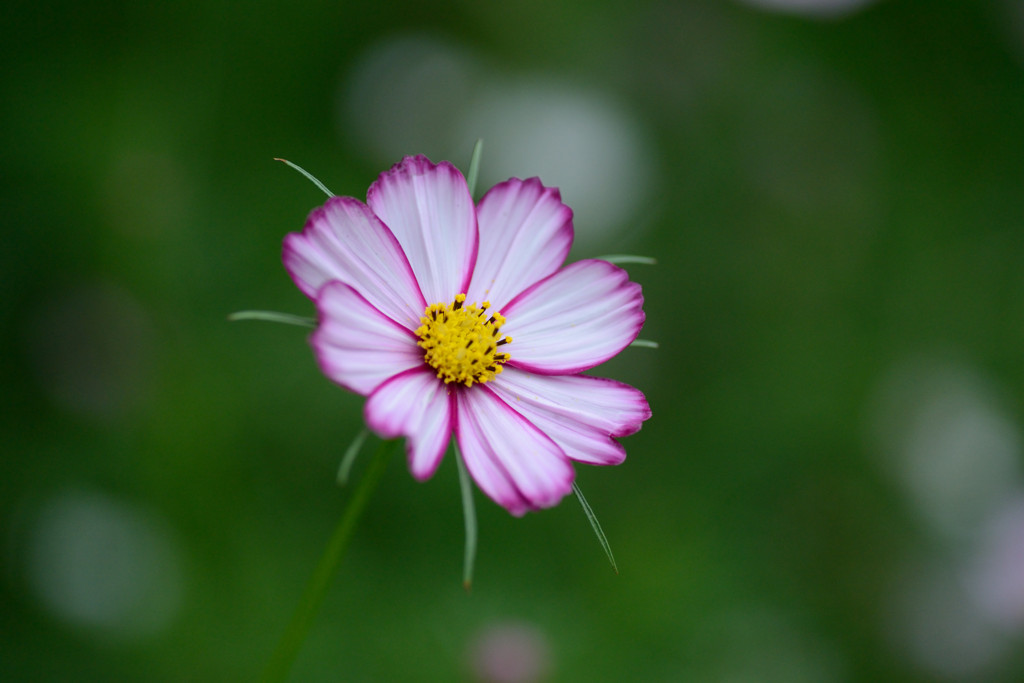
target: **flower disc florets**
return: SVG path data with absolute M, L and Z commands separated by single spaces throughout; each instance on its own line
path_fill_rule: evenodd
M 415 332 L 420 339 L 417 345 L 424 349 L 424 361 L 437 371 L 437 377 L 447 383 L 462 383 L 468 387 L 476 383 L 484 383 L 491 380 L 503 370 L 502 366 L 511 356 L 507 353 L 497 351 L 498 347 L 511 342 L 511 338 L 501 336 L 500 329 L 506 319 L 498 313 L 488 316 L 486 312 L 490 305 L 486 300 L 478 306 L 474 304 L 464 305 L 466 297 L 464 293 L 456 296 L 451 304 L 436 303 L 428 306 L 420 320 L 422 324 Z

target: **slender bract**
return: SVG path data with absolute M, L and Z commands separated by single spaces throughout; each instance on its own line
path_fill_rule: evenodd
M 479 169 L 483 146 L 483 139 L 478 139 L 475 144 L 472 154 L 470 165 L 467 174 L 467 186 L 471 197 L 474 197 L 479 173 Z
M 604 532 L 595 514 L 583 494 L 577 483 L 573 482 L 573 490 L 584 511 L 585 514 L 591 526 L 615 573 L 618 574 L 618 569 L 610 545 Z
M 300 173 L 312 182 L 329 197 L 335 197 L 334 193 L 329 190 L 321 181 L 301 167 L 285 159 L 279 158 L 275 158 L 276 161 L 280 161 L 292 168 Z
M 246 310 L 233 313 L 228 316 L 228 320 L 232 321 L 249 320 L 257 320 L 280 323 L 312 328 L 316 326 L 316 319 L 290 314 L 270 311 L 252 310 Z
M 348 481 L 351 469 L 362 446 L 369 434 L 368 430 L 362 429 L 357 435 L 346 450 L 340 463 L 336 478 L 338 484 L 342 486 L 346 485 Z
M 655 258 L 635 255 L 612 254 L 598 257 L 599 259 L 608 261 L 617 264 L 632 264 L 655 265 L 657 262 Z
M 460 452 L 455 446 L 455 455 L 459 476 L 460 488 L 464 514 L 465 534 L 463 585 L 468 592 L 472 584 L 477 544 L 477 523 L 471 482 Z

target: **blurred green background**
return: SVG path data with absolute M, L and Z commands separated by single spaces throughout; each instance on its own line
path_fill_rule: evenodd
M 645 390 L 655 416 L 626 443 L 630 458 L 616 469 L 579 468 L 578 479 L 604 525 L 622 571 L 614 576 L 575 501 L 517 520 L 477 493 L 481 538 L 473 593 L 461 588 L 462 520 L 456 471 L 450 456 L 429 483 L 417 484 L 397 457 L 369 508 L 294 674 L 295 681 L 494 680 L 615 681 L 1012 681 L 1024 676 L 1024 3 L 1014 0 L 511 2 L 13 2 L 2 19 L 0 323 L 0 679 L 7 681 L 253 681 L 279 637 L 347 498 L 333 481 L 338 460 L 361 424 L 361 402 L 320 375 L 301 328 L 225 320 L 229 311 L 256 308 L 313 314 L 279 263 L 281 241 L 324 196 L 273 156 L 302 164 L 337 193 L 363 197 L 371 180 L 405 154 L 422 153 L 466 167 L 475 138 L 485 138 L 481 189 L 509 176 L 540 176 L 576 210 L 576 258 L 619 252 L 654 255 L 659 265 L 629 267 L 646 292 L 647 337 L 661 349 L 630 349 L 599 371 Z

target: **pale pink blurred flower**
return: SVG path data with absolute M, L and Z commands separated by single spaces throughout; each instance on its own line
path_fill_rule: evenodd
M 549 678 L 552 668 L 551 654 L 547 639 L 537 628 L 528 623 L 509 621 L 491 625 L 480 633 L 472 646 L 469 662 L 474 680 L 484 683 L 537 683 Z

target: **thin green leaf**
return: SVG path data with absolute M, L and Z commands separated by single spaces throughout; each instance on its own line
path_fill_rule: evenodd
M 600 260 L 604 260 L 616 264 L 633 264 L 656 265 L 657 262 L 655 258 L 636 255 L 613 254 L 597 257 Z
M 274 158 L 274 160 L 282 162 L 299 172 L 312 182 L 329 197 L 333 197 L 335 196 L 324 184 L 311 174 L 296 164 L 285 159 L 279 158 Z
M 251 320 L 259 320 L 293 325 L 307 327 L 311 328 L 316 327 L 316 320 L 312 318 L 277 312 L 270 311 L 250 310 L 245 310 L 232 313 L 228 315 L 228 321 Z
M 596 516 L 576 482 L 573 482 L 573 490 L 585 513 L 597 537 L 599 542 L 616 574 L 619 573 L 610 545 Z
M 473 498 L 472 483 L 460 452 L 457 445 L 453 443 L 459 475 L 459 479 L 464 513 L 465 533 L 465 544 L 463 582 L 464 588 L 469 591 L 472 584 L 477 543 L 477 523 Z
M 482 154 L 483 144 L 483 139 L 478 139 L 475 143 L 467 176 L 467 183 L 471 199 L 474 195 L 479 172 L 479 166 Z
M 339 486 L 345 486 L 348 482 L 352 467 L 369 433 L 367 429 L 362 429 L 356 436 L 346 450 L 340 463 L 337 475 L 337 482 Z
M 643 339 L 636 339 L 630 343 L 630 346 L 656 349 L 659 348 L 659 344 L 655 341 Z

